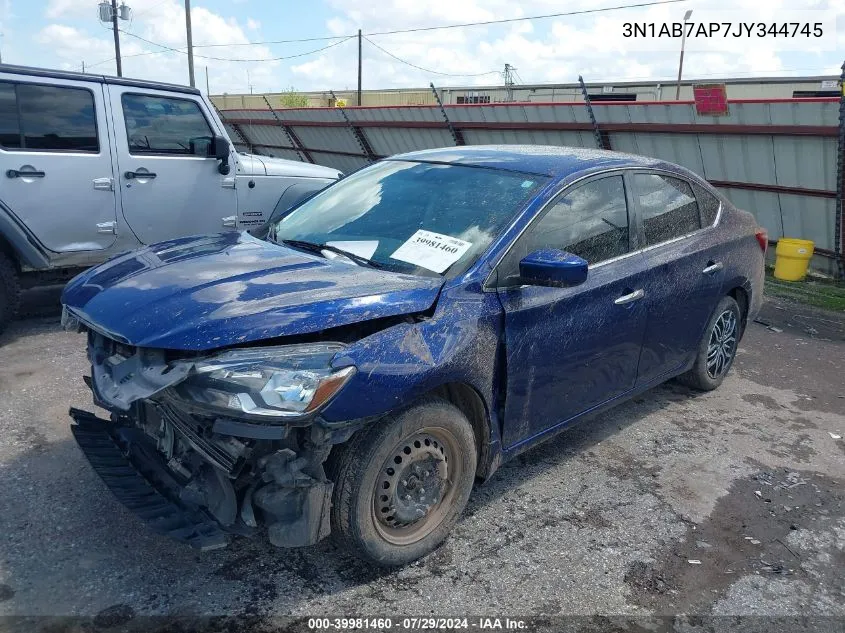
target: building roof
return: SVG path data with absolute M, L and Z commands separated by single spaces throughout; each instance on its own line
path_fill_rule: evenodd
M 423 150 L 391 156 L 388 160 L 403 160 L 441 163 L 490 168 L 557 177 L 564 177 L 580 172 L 597 168 L 630 167 L 650 168 L 666 164 L 661 161 L 647 157 L 603 150 L 579 148 L 536 145 L 476 145 Z

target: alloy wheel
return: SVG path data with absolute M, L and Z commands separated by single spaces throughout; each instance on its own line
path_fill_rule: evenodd
M 712 329 L 708 345 L 707 364 L 707 373 L 710 378 L 715 379 L 724 375 L 730 366 L 736 350 L 737 342 L 737 319 L 734 310 L 726 310 L 719 315 Z

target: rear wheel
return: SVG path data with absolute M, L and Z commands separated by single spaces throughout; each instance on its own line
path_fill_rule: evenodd
M 444 540 L 466 505 L 474 482 L 477 456 L 473 429 L 464 415 L 454 405 L 432 398 L 395 415 L 388 416 L 355 435 L 333 459 L 335 488 L 332 511 L 332 531 L 341 545 L 363 559 L 384 566 L 404 565 L 432 551 Z
M 4 253 L 0 250 L 0 334 L 8 324 L 16 315 L 18 310 L 20 298 L 20 288 L 18 278 L 17 270 L 12 260 Z
M 679 381 L 691 387 L 706 391 L 715 389 L 721 384 L 732 365 L 741 335 L 742 321 L 741 311 L 736 301 L 730 295 L 721 299 L 705 330 L 699 343 L 698 352 L 694 365 L 689 371 L 679 377 Z

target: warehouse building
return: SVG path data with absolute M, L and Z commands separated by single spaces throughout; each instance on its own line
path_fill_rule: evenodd
M 680 100 L 693 99 L 693 86 L 703 84 L 724 83 L 729 100 L 840 96 L 839 82 L 837 76 L 813 76 L 807 77 L 701 79 L 684 80 L 681 84 Z M 443 104 L 479 104 L 513 102 L 570 102 L 582 100 L 581 91 L 578 83 L 503 86 L 437 87 Z M 267 109 L 269 103 L 273 108 L 351 106 L 358 105 L 356 90 L 336 90 L 334 98 L 330 91 L 212 95 L 211 99 L 219 109 Z M 622 82 L 586 83 L 588 93 L 592 101 L 658 101 L 675 99 L 677 84 L 672 82 Z M 436 103 L 433 92 L 427 88 L 362 90 L 361 106 L 377 106 L 432 105 Z

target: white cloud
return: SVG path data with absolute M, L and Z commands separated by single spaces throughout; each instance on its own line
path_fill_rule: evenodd
M 629 10 L 480 27 L 376 36 L 371 38 L 383 48 L 417 66 L 446 73 L 471 74 L 502 69 L 506 62 L 516 67 L 525 83 L 574 82 L 581 73 L 587 81 L 666 79 L 676 76 L 679 42 L 668 42 L 662 51 L 633 51 L 631 42 L 623 37 L 620 25 L 622 19 L 656 23 L 682 20 L 683 7 L 662 5 Z M 492 20 L 591 9 L 598 3 L 588 0 L 578 0 L 564 4 L 547 0 L 526 0 L 518 4 L 503 0 L 432 0 L 426 3 L 392 0 L 373 3 L 368 0 L 329 0 L 336 12 L 326 24 L 329 31 L 336 34 L 354 33 L 362 23 L 368 32 L 463 22 Z M 809 48 L 800 55 L 785 51 L 781 41 L 718 40 L 688 48 L 685 64 L 685 77 L 697 77 L 766 74 L 817 74 L 832 66 L 835 53 L 815 53 Z M 364 88 L 421 87 L 432 81 L 441 86 L 501 84 L 495 74 L 479 77 L 451 77 L 420 71 L 387 56 L 364 42 Z M 337 82 L 354 83 L 358 61 L 351 42 L 290 68 L 298 76 L 297 85 L 308 83 L 314 88 L 345 87 Z M 821 1 L 773 0 L 762 7 L 758 0 L 711 0 L 707 8 L 744 11 L 745 19 L 774 20 L 785 10 L 819 7 L 836 11 L 845 25 L 845 0 Z
M 581 73 L 588 82 L 673 78 L 677 72 L 677 42 L 671 42 L 663 52 L 634 51 L 619 29 L 620 18 L 650 22 L 681 21 L 685 5 L 672 4 L 613 12 L 475 27 L 372 36 L 374 42 L 396 56 L 420 67 L 445 73 L 483 76 L 447 76 L 416 69 L 364 42 L 364 88 L 425 87 L 431 81 L 440 86 L 500 84 L 504 63 L 514 65 L 524 83 L 574 82 Z M 321 42 L 264 46 L 241 46 L 251 40 L 319 36 L 324 33 L 293 33 L 285 31 L 283 21 L 269 19 L 273 11 L 260 13 L 257 0 L 248 5 L 229 1 L 221 11 L 195 4 L 192 15 L 198 83 L 204 87 L 204 72 L 207 65 L 212 92 L 220 92 L 277 91 L 293 85 L 302 90 L 346 89 L 356 85 L 357 51 L 355 38 L 317 54 L 292 59 L 272 60 L 321 48 Z M 618 4 L 618 0 L 575 0 L 562 4 L 557 0 L 428 0 L 324 0 L 330 11 L 323 28 L 329 35 L 351 35 L 361 28 L 367 33 L 582 10 Z M 176 49 L 185 49 L 184 0 L 131 0 L 133 19 L 120 25 L 131 34 L 121 34 L 125 75 L 181 83 L 187 83 L 187 56 L 141 41 L 136 36 Z M 83 59 L 92 72 L 115 73 L 113 60 L 113 47 L 110 29 L 96 23 L 96 0 L 48 0 L 44 13 L 48 24 L 38 32 L 40 64 L 78 70 Z M 798 53 L 786 51 L 773 40 L 752 44 L 744 40 L 711 43 L 699 50 L 688 46 L 684 75 L 689 78 L 763 74 L 838 74 L 837 53 L 808 50 Z M 838 12 L 841 22 L 838 51 L 845 49 L 845 0 L 771 0 L 764 6 L 757 0 L 709 0 L 707 7 L 743 9 L 758 20 L 775 19 L 782 10 L 819 5 Z M 16 44 L 8 38 L 12 54 Z M 251 15 L 261 15 L 263 23 Z

